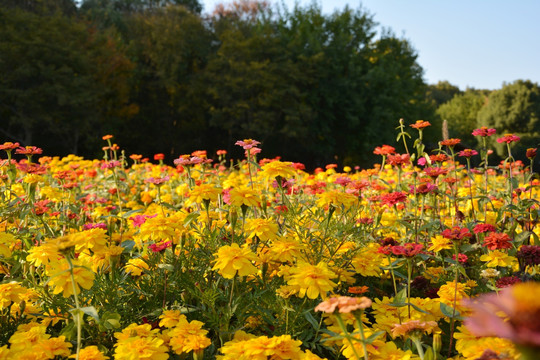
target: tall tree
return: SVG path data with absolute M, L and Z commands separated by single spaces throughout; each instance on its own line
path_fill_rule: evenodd
M 0 112 L 6 120 L 0 129 L 4 135 L 25 145 L 46 146 L 57 153 L 76 152 L 90 148 L 91 140 L 97 137 L 115 118 L 128 116 L 134 109 L 127 102 L 127 78 L 133 65 L 118 50 L 112 38 L 105 37 L 72 18 L 68 18 L 61 15 L 43 16 L 18 9 L 0 9 Z
M 517 144 L 515 152 L 519 157 L 524 158 L 524 154 L 527 148 L 539 146 L 540 138 L 540 86 L 536 83 L 526 80 L 518 80 L 512 83 L 506 84 L 499 90 L 494 91 L 489 95 L 487 103 L 478 113 L 478 125 L 496 128 L 498 132 L 498 137 L 507 133 L 513 133 L 521 138 L 521 141 Z M 497 154 L 501 157 L 506 157 L 506 144 L 499 144 L 494 139 L 490 139 L 492 147 L 496 149 Z
M 460 138 L 465 147 L 474 148 L 477 144 L 476 138 L 472 136 L 472 132 L 477 126 L 477 117 L 480 110 L 487 102 L 488 93 L 485 91 L 479 91 L 471 89 L 467 89 L 464 93 L 457 94 L 449 101 L 439 106 L 437 110 L 437 115 L 443 120 L 448 120 L 449 136 L 453 138 Z

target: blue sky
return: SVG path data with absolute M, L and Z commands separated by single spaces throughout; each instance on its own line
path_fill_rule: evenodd
M 520 79 L 528 79 L 540 84 L 540 1 L 536 0 L 368 0 L 361 1 L 346 0 L 318 0 L 324 13 L 329 13 L 336 9 L 342 10 L 347 4 L 353 8 L 362 7 L 374 16 L 374 20 L 381 26 L 389 28 L 398 36 L 409 40 L 418 53 L 418 61 L 424 70 L 424 78 L 429 83 L 436 83 L 440 80 L 446 80 L 464 90 L 468 87 L 480 89 L 496 89 L 507 83 Z M 208 0 L 201 0 L 205 8 L 204 12 L 210 12 L 216 3 L 230 1 Z M 284 0 L 285 4 L 290 7 L 294 6 L 295 0 Z M 299 4 L 310 4 L 311 0 L 300 0 Z M 272 3 L 277 0 L 268 0 Z

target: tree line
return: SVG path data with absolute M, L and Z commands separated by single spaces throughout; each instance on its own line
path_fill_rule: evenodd
M 289 8 L 263 1 L 236 1 L 219 5 L 211 12 L 202 13 L 202 5 L 195 0 L 1 0 L 0 5 L 0 132 L 5 140 L 43 147 L 50 156 L 74 153 L 88 157 L 100 156 L 102 134 L 112 134 L 126 152 L 146 155 L 164 153 L 170 161 L 179 155 L 201 149 L 211 152 L 225 148 L 234 158 L 242 155 L 233 145 L 237 139 L 253 138 L 262 142 L 264 157 L 281 156 L 287 160 L 303 162 L 312 167 L 330 163 L 370 165 L 374 159 L 373 148 L 385 143 L 394 144 L 399 118 L 411 124 L 418 119 L 431 120 L 435 139 L 440 139 L 439 125 L 443 117 L 449 117 L 452 131 L 466 140 L 477 107 L 483 112 L 478 121 L 496 125 L 501 130 L 522 129 L 525 122 L 531 126 L 530 134 L 537 134 L 540 125 L 527 115 L 501 121 L 497 117 L 502 111 L 493 92 L 468 89 L 463 92 L 448 83 L 427 86 L 415 50 L 408 40 L 396 37 L 391 31 L 378 31 L 377 23 L 367 10 L 346 8 L 325 15 L 317 4 Z M 532 93 L 537 94 L 538 85 L 524 81 Z M 528 100 L 538 106 L 538 97 Z M 529 95 L 518 91 L 515 96 Z

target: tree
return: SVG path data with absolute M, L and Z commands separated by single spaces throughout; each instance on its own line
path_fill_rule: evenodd
M 447 81 L 440 81 L 436 84 L 431 84 L 427 86 L 426 97 L 429 102 L 436 108 L 443 104 L 448 102 L 456 96 L 463 93 L 458 87 L 452 84 Z
M 463 146 L 470 148 L 475 148 L 477 141 L 472 135 L 472 131 L 477 128 L 477 117 L 480 110 L 487 102 L 487 92 L 468 89 L 464 93 L 456 94 L 451 100 L 440 105 L 437 110 L 437 115 L 443 120 L 447 120 L 448 124 L 449 136 L 452 138 L 458 138 L 462 140 Z
M 88 151 L 92 144 L 115 119 L 129 117 L 135 109 L 127 103 L 127 81 L 132 65 L 118 49 L 113 39 L 97 33 L 76 19 L 64 17 L 60 13 L 50 16 L 43 16 L 18 9 L 0 10 L 0 113 L 5 120 L 0 130 L 6 136 L 25 145 L 47 146 L 51 151 L 60 154 L 70 152 Z
M 518 80 L 509 84 L 504 84 L 500 90 L 493 91 L 488 97 L 486 106 L 481 109 L 478 114 L 478 126 L 485 126 L 496 128 L 499 137 L 507 133 L 513 133 L 522 139 L 515 147 L 515 153 L 518 157 L 525 158 L 524 154 L 527 148 L 537 147 L 540 139 L 540 86 L 528 80 Z M 491 137 L 490 144 L 501 158 L 506 156 L 506 144 L 500 144 L 495 141 L 495 137 Z

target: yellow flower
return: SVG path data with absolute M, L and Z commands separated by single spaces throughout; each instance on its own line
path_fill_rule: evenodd
M 251 263 L 257 260 L 256 255 L 247 247 L 240 248 L 238 244 L 234 243 L 231 245 L 226 245 L 221 247 L 215 255 L 215 264 L 211 270 L 216 270 L 225 278 L 232 279 L 235 275 L 245 276 L 254 274 L 257 272 L 257 268 Z
M 46 274 L 50 276 L 49 286 L 54 286 L 53 294 L 57 294 L 62 293 L 63 296 L 67 298 L 73 295 L 73 285 L 71 277 L 71 273 L 69 270 L 69 265 L 66 260 L 53 265 L 48 269 Z M 75 280 L 75 289 L 78 295 L 81 288 L 88 289 L 92 287 L 95 276 L 93 272 L 86 268 L 81 266 L 77 260 L 73 260 L 73 276 Z
M 195 187 L 191 191 L 189 197 L 191 202 L 198 203 L 202 203 L 203 200 L 211 201 L 215 202 L 218 198 L 222 191 L 222 189 L 211 184 L 202 184 Z
M 105 360 L 109 359 L 109 357 L 104 355 L 97 347 L 98 346 L 88 346 L 80 350 L 79 355 L 79 360 Z M 76 358 L 77 356 L 78 355 L 74 354 L 69 357 L 72 358 Z
M 264 219 L 258 218 L 256 219 L 247 219 L 245 224 L 245 228 L 248 233 L 249 231 L 249 238 L 253 238 L 255 236 L 259 237 L 260 240 L 264 241 L 278 239 L 278 224 L 274 221 L 270 219 Z
M 243 205 L 257 207 L 261 204 L 261 199 L 257 190 L 246 187 L 237 187 L 230 190 L 229 194 L 230 198 L 230 204 L 236 206 L 241 206 Z
M 202 329 L 203 323 L 195 320 L 188 323 L 187 321 L 178 323 L 174 328 L 169 331 L 168 335 L 170 336 L 169 345 L 174 352 L 178 354 L 188 353 L 192 351 L 198 351 L 208 347 L 211 343 L 210 339 L 206 335 L 209 331 Z
M 27 262 L 34 264 L 34 266 L 39 267 L 43 265 L 47 265 L 52 262 L 63 261 L 63 255 L 59 252 L 57 246 L 53 243 L 49 243 L 47 242 L 39 246 L 32 247 L 28 252 L 26 259 Z
M 57 356 L 64 357 L 68 357 L 71 353 L 70 349 L 72 346 L 72 344 L 66 341 L 64 336 L 57 337 L 40 340 L 37 346 L 39 350 L 43 355 L 43 359 L 53 359 Z
M 10 348 L 11 354 L 16 354 L 24 351 L 37 345 L 40 341 L 48 339 L 50 335 L 46 333 L 46 327 L 36 323 L 32 323 L 30 324 L 20 325 L 15 333 L 10 337 L 9 342 L 11 344 Z
M 363 276 L 380 276 L 381 272 L 381 266 L 384 266 L 385 262 L 387 262 L 386 256 L 383 254 L 378 252 L 375 244 L 371 244 L 366 247 L 360 250 L 352 260 L 352 265 L 357 273 L 361 274 Z
M 159 316 L 160 320 L 159 325 L 168 328 L 172 328 L 178 325 L 179 324 L 187 322 L 186 316 L 182 314 L 179 310 L 165 310 L 162 315 Z
M 152 360 L 169 360 L 168 347 L 164 345 L 164 340 L 153 336 L 147 337 L 142 337 L 136 336 L 134 337 L 128 337 L 127 339 L 119 340 L 116 345 L 114 356 L 114 360 L 141 360 L 145 359 Z
M 346 209 L 350 208 L 357 200 L 357 198 L 355 195 L 337 190 L 328 191 L 323 193 L 319 195 L 319 198 L 316 203 L 319 207 L 327 208 L 331 205 L 335 206 L 339 210 L 342 206 Z
M 149 266 L 145 261 L 144 259 L 140 258 L 130 258 L 124 268 L 124 270 L 129 274 L 133 276 L 141 276 L 144 270 L 149 270 Z
M 285 179 L 291 178 L 296 175 L 296 170 L 291 162 L 272 161 L 262 166 L 262 170 L 260 174 L 263 178 L 269 179 L 273 179 L 279 176 Z
M 517 262 L 517 258 L 510 256 L 506 253 L 498 250 L 493 250 L 481 256 L 480 261 L 487 262 L 486 266 L 489 267 L 498 267 L 496 266 L 507 267 L 514 266 Z
M 308 263 L 302 263 L 291 269 L 290 279 L 288 281 L 288 285 L 294 288 L 298 291 L 298 296 L 302 298 L 306 296 L 311 299 L 315 299 L 320 295 L 323 299 L 326 298 L 326 293 L 332 290 L 337 284 L 330 280 L 337 277 L 337 275 L 329 269 L 325 263 L 321 262 L 315 266 Z
M 445 238 L 441 235 L 435 235 L 437 236 L 431 238 L 431 243 L 432 245 L 427 249 L 430 251 L 440 252 L 444 249 L 452 249 L 453 247 L 452 241 L 449 239 Z
M 22 286 L 18 283 L 14 281 L 4 284 L 0 284 L 0 310 L 7 308 L 13 303 L 18 303 L 22 301 L 23 297 L 27 290 L 26 288 Z
M 285 263 L 286 261 L 291 263 L 295 261 L 295 259 L 301 257 L 302 251 L 305 247 L 301 243 L 294 239 L 282 238 L 273 242 L 271 246 L 269 251 L 271 260 Z

